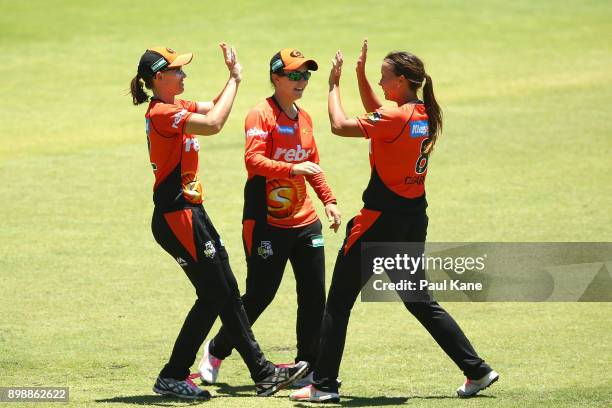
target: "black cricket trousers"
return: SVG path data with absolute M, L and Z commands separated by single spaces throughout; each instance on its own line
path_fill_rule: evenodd
M 243 221 L 243 240 L 247 264 L 246 290 L 242 299 L 251 326 L 273 300 L 281 282 L 286 264 L 290 260 L 295 276 L 298 308 L 296 321 L 297 353 L 295 361 L 308 361 L 312 366 L 318 353 L 321 321 L 325 305 L 325 270 L 324 247 L 321 221 L 317 221 L 303 227 L 293 228 L 279 228 L 262 221 L 247 220 Z M 230 355 L 236 343 L 228 327 L 224 324 L 210 344 L 209 352 L 217 358 L 223 359 Z
M 228 255 L 218 233 L 202 206 L 193 206 L 176 211 L 166 212 L 155 210 L 152 219 L 152 232 L 158 244 L 178 262 L 195 288 L 197 298 L 186 318 L 174 345 L 169 361 L 160 372 L 160 376 L 182 380 L 187 378 L 200 348 L 218 315 L 236 343 L 236 347 L 246 364 L 254 381 L 259 381 L 274 372 L 274 365 L 266 359 L 254 337 L 241 300 L 237 283 L 229 264 Z
M 425 211 L 414 214 L 387 213 L 363 208 L 347 225 L 347 235 L 337 257 L 322 324 L 320 349 L 314 371 L 314 384 L 321 390 L 337 392 L 337 379 L 344 348 L 348 323 L 352 307 L 362 287 L 368 281 L 361 275 L 360 254 L 362 242 L 425 242 L 428 222 L 428 218 Z M 478 379 L 489 373 L 492 369 L 479 357 L 455 320 L 435 301 L 404 302 L 404 306 L 412 313 L 427 330 L 438 344 L 463 372 L 469 379 Z

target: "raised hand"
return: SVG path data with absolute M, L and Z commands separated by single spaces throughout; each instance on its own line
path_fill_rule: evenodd
M 230 73 L 230 77 L 240 82 L 242 75 L 242 67 L 237 58 L 236 52 L 234 48 L 227 45 L 227 44 L 223 42 L 219 44 L 223 52 L 224 61 Z
M 364 39 L 361 50 L 361 52 L 357 60 L 356 69 L 359 71 L 365 71 L 365 66 L 367 57 L 368 45 L 368 40 Z
M 343 54 L 339 49 L 332 60 L 332 67 L 330 72 L 329 83 L 330 87 L 339 85 L 343 62 Z

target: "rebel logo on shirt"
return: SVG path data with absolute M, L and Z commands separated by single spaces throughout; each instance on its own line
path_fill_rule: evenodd
M 312 152 L 312 149 L 303 149 L 299 143 L 296 149 L 290 149 L 279 147 L 276 150 L 273 156 L 273 159 L 276 160 L 282 159 L 286 162 L 302 161 L 308 158 Z

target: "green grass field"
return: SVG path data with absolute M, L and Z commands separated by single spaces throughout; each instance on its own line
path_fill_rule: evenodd
M 267 62 L 278 49 L 293 45 L 320 62 L 321 70 L 313 75 L 301 105 L 312 114 L 323 167 L 346 220 L 358 212 L 369 173 L 366 142 L 331 137 L 326 110 L 327 76 L 332 55 L 338 47 L 345 52 L 346 66 L 341 88 L 346 111 L 351 115 L 362 113 L 353 68 L 362 38 L 369 38 L 368 72 L 373 83 L 378 82 L 380 61 L 390 49 L 409 50 L 424 58 L 445 114 L 445 131 L 431 160 L 428 181 L 429 241 L 612 241 L 612 128 L 610 118 L 612 95 L 612 4 L 608 1 L 443 1 L 423 2 L 389 1 L 230 2 L 20 1 L 0 0 L 0 94 L 0 204 L 0 386 L 69 386 L 73 407 L 185 406 L 190 403 L 159 398 L 150 391 L 195 295 L 179 266 L 154 243 L 150 230 L 152 176 L 148 162 L 144 130 L 144 107 L 133 107 L 126 93 L 143 50 L 159 44 L 197 55 L 187 70 L 185 99 L 208 100 L 216 94 L 228 76 L 216 43 L 223 40 L 235 45 L 244 68 L 244 79 L 230 119 L 220 135 L 199 139 L 207 209 L 225 241 L 240 285 L 244 289 L 245 265 L 240 238 L 243 182 L 243 118 L 249 108 L 272 92 L 267 79 Z M 456 399 L 453 392 L 463 379 L 460 372 L 400 304 L 355 304 L 341 373 L 345 406 L 476 407 L 600 407 L 612 405 L 612 306 L 608 303 L 446 303 L 483 357 L 501 373 L 501 380 L 481 397 L 466 401 Z M 278 295 L 253 329 L 269 358 L 280 363 L 294 357 L 295 293 L 290 267 Z M 258 399 L 242 361 L 235 355 L 224 363 L 219 386 L 208 387 L 216 396 L 207 406 L 249 407 L 292 406 L 286 390 L 269 399 Z M 326 232 L 328 277 L 344 235 Z

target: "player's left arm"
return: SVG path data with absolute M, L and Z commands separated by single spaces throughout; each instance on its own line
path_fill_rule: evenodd
M 341 51 L 337 51 L 336 55 L 332 61 L 332 66 L 329 79 L 328 110 L 332 133 L 339 136 L 348 137 L 365 137 L 361 129 L 358 124 L 357 120 L 352 118 L 347 118 L 341 103 L 339 88 L 339 83 L 343 60 L 343 56 Z
M 341 224 L 341 214 L 337 206 L 337 201 L 331 189 L 326 180 L 324 173 L 322 171 L 314 175 L 305 176 L 306 180 L 308 181 L 325 207 L 325 213 L 327 218 L 330 223 L 330 228 L 337 232 Z
M 206 115 L 215 107 L 217 103 L 223 96 L 225 92 L 228 87 L 228 84 L 226 84 L 216 97 L 211 101 L 197 101 L 197 109 L 195 113 Z M 226 64 L 233 63 L 232 67 L 237 64 L 240 66 L 236 58 L 235 51 L 233 48 L 228 48 L 224 43 L 222 46 L 226 60 Z M 242 67 L 239 67 L 240 72 Z M 229 64 L 227 68 L 230 68 Z
M 365 66 L 367 57 L 368 45 L 367 39 L 364 39 L 362 46 L 361 53 L 357 61 L 356 70 L 359 91 L 362 103 L 367 112 L 372 112 L 382 107 L 381 103 L 371 87 L 365 72 Z
M 337 200 L 332 191 L 331 188 L 327 182 L 323 171 L 313 175 L 306 175 L 305 177 L 314 190 L 321 202 L 325 205 L 332 203 L 336 204 Z M 318 152 L 316 144 L 313 138 L 312 143 L 312 152 L 308 160 L 318 165 L 319 165 L 320 161 Z
M 221 97 L 225 89 L 225 88 L 220 91 L 220 93 L 211 101 L 198 101 L 197 104 L 197 113 L 204 114 L 206 114 L 213 109 L 215 105 Z
M 305 177 L 325 207 L 326 216 L 330 224 L 330 228 L 337 232 L 341 224 L 341 214 L 337 206 L 337 201 L 326 179 L 323 171 L 313 175 L 306 175 Z M 313 139 L 313 151 L 309 159 L 314 163 L 319 164 L 319 157 L 316 145 Z

